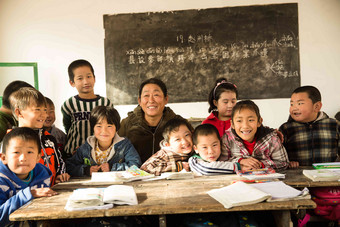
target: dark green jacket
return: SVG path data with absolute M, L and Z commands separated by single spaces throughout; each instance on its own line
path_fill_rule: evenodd
M 144 113 L 141 107 L 137 106 L 133 111 L 128 113 L 128 117 L 122 120 L 120 130 L 119 128 L 118 134 L 122 137 L 127 137 L 132 143 L 139 154 L 143 163 L 155 153 L 160 149 L 160 143 L 163 138 L 162 134 L 165 124 L 170 120 L 176 118 L 180 118 L 184 119 L 179 115 L 176 115 L 169 107 L 165 107 L 163 112 L 163 116 L 153 134 L 151 130 L 144 118 Z

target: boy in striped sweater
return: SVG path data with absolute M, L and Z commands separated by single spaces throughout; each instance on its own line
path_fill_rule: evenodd
M 110 100 L 99 95 L 94 94 L 95 77 L 93 67 L 88 61 L 80 59 L 72 62 L 68 67 L 69 81 L 70 85 L 78 90 L 78 95 L 72 97 L 65 101 L 61 109 L 63 116 L 63 123 L 67 136 L 67 141 L 64 150 L 67 157 L 72 156 L 76 149 L 86 141 L 86 138 L 93 134 L 93 130 L 91 129 L 89 120 L 92 109 L 97 106 L 112 106 Z
M 226 161 L 220 161 L 221 155 L 221 141 L 220 137 L 219 132 L 216 127 L 210 124 L 203 124 L 196 127 L 194 131 L 193 138 L 193 144 L 194 149 L 197 154 L 189 158 L 189 162 L 190 168 L 195 174 L 200 175 L 213 175 L 234 173 L 238 170 L 242 170 L 240 164 Z

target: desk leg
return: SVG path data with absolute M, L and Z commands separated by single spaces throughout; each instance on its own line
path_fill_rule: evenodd
M 166 227 L 166 215 L 159 215 L 159 227 Z
M 283 210 L 281 211 L 272 211 L 276 224 L 277 227 L 293 227 L 293 222 L 292 224 L 290 212 L 289 210 Z

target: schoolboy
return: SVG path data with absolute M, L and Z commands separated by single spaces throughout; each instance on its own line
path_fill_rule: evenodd
M 65 101 L 61 109 L 63 117 L 63 123 L 67 136 L 67 141 L 65 147 L 65 151 L 68 156 L 72 156 L 76 149 L 86 141 L 87 137 L 91 136 L 94 133 L 91 129 L 89 120 L 91 111 L 95 106 L 112 106 L 110 100 L 95 94 L 94 95 L 95 76 L 93 67 L 88 61 L 80 59 L 72 62 L 68 67 L 69 81 L 70 85 L 78 90 L 78 95 L 72 97 Z
M 294 90 L 291 96 L 289 113 L 290 111 L 290 116 L 287 122 L 281 125 L 279 129 L 284 134 L 284 145 L 288 153 L 290 161 L 289 167 L 294 168 L 301 166 L 310 166 L 314 163 L 331 162 L 335 161 L 339 155 L 340 145 L 339 133 L 340 129 L 340 124 L 335 119 L 329 118 L 327 114 L 321 111 L 322 104 L 321 99 L 321 95 L 318 89 L 313 86 L 303 86 Z
M 56 138 L 58 148 L 63 155 L 64 147 L 64 146 L 66 142 L 66 134 L 61 130 L 54 125 L 55 119 L 56 119 L 55 112 L 55 107 L 53 101 L 47 97 L 45 97 L 46 103 L 46 107 L 47 116 L 43 126 L 43 128 Z
M 161 149 L 149 158 L 141 167 L 141 169 L 148 172 L 156 175 L 160 175 L 164 172 L 178 172 L 184 169 L 189 171 L 189 167 L 188 160 L 191 155 L 193 151 L 192 148 L 193 148 L 191 126 L 185 119 L 171 119 L 165 124 L 163 132 L 163 139 L 160 143 Z
M 0 226 L 4 226 L 10 224 L 9 217 L 10 214 L 34 198 L 52 196 L 58 194 L 49 188 L 50 184 L 51 171 L 46 167 L 39 163 L 40 157 L 40 142 L 38 134 L 32 129 L 25 127 L 12 129 L 8 134 L 6 134 L 3 140 L 0 167 L 0 205 L 1 203 L 0 212 Z
M 232 110 L 231 121 L 231 128 L 227 130 L 222 139 L 225 150 L 233 156 L 228 161 L 238 162 L 243 167 L 250 169 L 266 168 L 283 169 L 287 168 L 289 164 L 288 156 L 286 151 L 275 130 L 262 125 L 263 120 L 260 114 L 260 111 L 257 105 L 251 100 L 242 100 L 237 103 Z
M 238 170 L 241 170 L 241 166 L 237 163 L 234 163 L 226 161 L 220 161 L 219 159 L 221 156 L 221 141 L 220 137 L 219 132 L 216 127 L 210 124 L 203 124 L 196 127 L 193 134 L 193 139 L 194 149 L 197 155 L 193 155 L 189 160 L 190 169 L 198 175 L 208 175 L 227 174 L 234 173 Z
M 39 91 L 34 88 L 30 88 L 24 87 L 13 93 L 10 97 L 10 101 L 13 114 L 19 122 L 19 127 L 28 127 L 34 129 L 39 136 L 41 144 L 41 158 L 39 162 L 44 165 L 50 169 L 52 173 L 51 182 L 51 186 L 57 183 L 69 180 L 69 176 L 66 172 L 65 165 L 60 152 L 57 148 L 57 143 L 54 137 L 47 132 L 46 130 L 42 129 L 44 122 L 46 118 L 46 103 L 45 98 Z
M 97 106 L 91 111 L 90 124 L 94 132 L 93 136 L 88 137 L 85 143 L 79 147 L 74 155 L 66 161 L 67 169 L 71 176 L 91 176 L 93 172 L 123 171 L 134 165 L 140 168 L 141 162 L 139 155 L 130 141 L 126 138 L 120 137 L 117 133 L 120 127 L 120 116 L 115 108 L 107 106 Z
M 24 87 L 32 87 L 31 85 L 23 81 L 21 81 L 17 80 L 12 82 L 7 85 L 3 92 L 2 102 L 2 106 L 0 108 L 0 143 L 7 132 L 8 129 L 12 129 L 13 126 L 17 126 L 17 122 L 11 111 L 9 97 L 12 93 L 18 90 L 19 88 Z

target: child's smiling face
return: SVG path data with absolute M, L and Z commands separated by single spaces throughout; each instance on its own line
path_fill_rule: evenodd
M 239 137 L 240 137 L 244 140 L 249 142 L 253 142 L 258 127 L 260 127 L 262 123 L 262 119 L 259 119 L 255 112 L 254 111 L 249 109 L 250 108 L 242 108 L 234 114 L 232 121 L 232 127 L 235 131 Z
M 186 125 L 180 125 L 177 130 L 172 131 L 170 134 L 168 143 L 165 144 L 170 147 L 171 147 L 171 149 L 177 153 L 182 154 L 189 154 L 192 150 L 193 143 L 192 140 L 192 134 L 191 132 Z
M 6 150 L 6 154 L 2 154 L 1 159 L 3 164 L 7 165 L 10 170 L 17 175 L 19 179 L 26 179 L 30 171 L 34 169 L 35 165 L 39 162 L 40 158 L 38 145 L 33 141 L 30 140 L 26 141 L 17 137 L 15 137 L 10 140 Z

